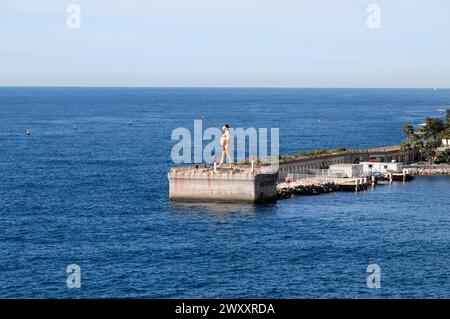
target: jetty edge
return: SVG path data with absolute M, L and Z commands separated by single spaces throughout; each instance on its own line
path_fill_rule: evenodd
M 204 202 L 218 201 L 223 202 L 245 202 L 254 203 L 271 202 L 297 194 L 316 194 L 334 191 L 360 191 L 365 189 L 370 185 L 397 180 L 411 180 L 411 174 L 405 171 L 385 173 L 379 176 L 350 176 L 338 175 L 306 180 L 292 184 L 288 177 L 298 174 L 304 174 L 314 170 L 326 170 L 332 167 L 341 165 L 345 169 L 355 170 L 352 166 L 357 165 L 362 167 L 363 163 L 396 163 L 404 165 L 412 163 L 417 160 L 417 154 L 413 150 L 405 151 L 398 145 L 390 146 L 365 149 L 343 149 L 333 152 L 325 152 L 318 154 L 293 156 L 281 156 L 278 169 L 274 171 L 271 165 L 260 163 L 251 166 L 247 163 L 233 164 L 232 168 L 223 168 L 215 171 L 213 165 L 205 164 L 171 167 L 168 173 L 169 187 L 169 199 L 175 201 Z
M 233 168 L 223 168 L 214 172 L 214 168 L 208 164 L 171 168 L 168 174 L 169 184 L 169 196 L 171 200 L 182 201 L 208 202 L 210 201 L 233 202 L 250 202 L 254 203 L 271 202 L 277 200 L 277 188 L 278 172 L 270 169 L 270 166 L 256 165 L 253 168 L 242 165 L 233 165 Z

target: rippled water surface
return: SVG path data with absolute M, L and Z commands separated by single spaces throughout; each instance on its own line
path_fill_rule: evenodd
M 450 90 L 212 89 L 0 88 L 0 297 L 50 298 L 67 297 L 271 297 L 277 298 L 370 297 L 450 297 L 450 177 L 420 177 L 411 182 L 379 187 L 362 193 L 338 193 L 290 199 L 263 206 L 239 204 L 182 204 L 168 202 L 167 170 L 170 166 L 171 132 L 176 127 L 192 128 L 194 119 L 204 118 L 203 127 L 221 127 L 225 121 L 235 127 L 280 127 L 281 153 L 290 153 L 317 148 L 366 147 L 398 144 L 402 139 L 401 127 L 407 121 L 419 125 L 427 115 L 444 116 L 438 109 L 450 106 Z M 366 288 L 367 266 L 373 262 L 381 266 L 383 288 L 374 290 Z M 75 263 L 81 267 L 82 289 L 68 289 L 66 285 L 66 266 Z M 27 128 L 31 129 L 31 136 L 24 135 Z M 128 119 L 133 119 L 134 126 L 128 126 Z

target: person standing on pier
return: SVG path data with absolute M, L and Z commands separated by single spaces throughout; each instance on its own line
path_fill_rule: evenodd
M 225 162 L 226 158 L 228 158 L 229 164 L 231 169 L 232 163 L 229 153 L 230 147 L 229 143 L 230 139 L 229 126 L 228 124 L 225 124 L 222 129 L 223 130 L 223 134 L 220 140 L 220 144 L 222 145 L 222 153 L 221 160 L 217 168 L 221 168 L 222 164 Z

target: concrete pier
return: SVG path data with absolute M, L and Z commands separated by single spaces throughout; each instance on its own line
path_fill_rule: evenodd
M 208 165 L 198 166 L 192 166 L 171 168 L 168 174 L 169 184 L 169 196 L 171 200 L 180 201 L 200 201 L 245 202 L 256 203 L 274 201 L 277 197 L 277 191 L 276 187 L 277 183 L 278 173 L 267 170 L 260 166 L 252 167 L 238 167 L 231 169 L 226 168 L 218 169 L 217 173 L 214 173 L 214 168 Z

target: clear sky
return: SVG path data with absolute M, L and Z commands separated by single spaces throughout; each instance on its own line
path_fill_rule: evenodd
M 258 87 L 450 87 L 450 0 L 309 0 L 84 0 L 0 0 L 0 85 L 99 86 L 201 86 Z M 81 9 L 81 29 L 68 29 L 66 7 L 72 3 L 79 4 Z M 366 22 L 369 13 L 365 12 L 370 3 L 377 3 L 381 9 L 381 29 L 368 29 Z

